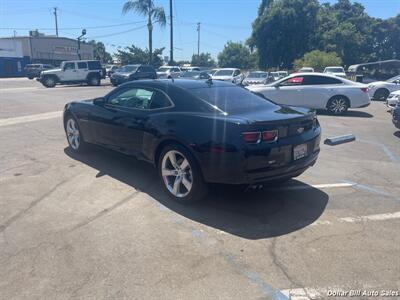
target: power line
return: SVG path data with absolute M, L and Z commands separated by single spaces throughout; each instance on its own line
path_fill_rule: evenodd
M 77 30 L 85 28 L 86 29 L 95 29 L 108 28 L 125 26 L 130 25 L 138 24 L 142 23 L 146 23 L 146 21 L 135 21 L 137 22 L 132 22 L 116 24 L 108 25 L 92 26 L 88 26 L 74 27 L 58 28 L 61 30 Z M 48 28 L 44 27 L 40 28 L 37 28 L 33 26 L 29 28 L 15 27 L 16 28 L 10 27 L 0 27 L 0 29 L 5 30 L 30 30 L 33 28 L 40 30 L 52 30 L 55 28 Z
M 101 38 L 106 37 L 118 35 L 134 31 L 142 29 L 146 27 L 147 27 L 147 25 L 143 25 L 143 26 L 138 27 L 123 31 L 109 34 L 96 36 L 88 37 L 89 40 L 89 38 L 92 39 Z

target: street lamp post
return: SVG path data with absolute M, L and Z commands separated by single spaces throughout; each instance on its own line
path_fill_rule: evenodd
M 83 28 L 82 33 L 77 39 L 78 45 L 77 53 L 78 55 L 78 59 L 81 60 L 80 45 L 81 38 L 85 35 L 86 35 L 86 29 L 84 29 Z

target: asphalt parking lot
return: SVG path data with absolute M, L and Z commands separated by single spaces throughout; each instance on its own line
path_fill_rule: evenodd
M 76 155 L 68 149 L 60 115 L 65 103 L 77 99 L 86 99 L 104 95 L 113 88 L 106 82 L 101 87 L 75 86 L 59 86 L 48 90 L 37 82 L 26 79 L 0 79 L 0 299 L 298 299 L 327 299 L 334 292 L 356 290 L 367 291 L 400 291 L 400 134 L 391 123 L 391 117 L 382 102 L 374 102 L 367 108 L 349 111 L 345 116 L 319 115 L 324 137 L 352 133 L 356 135 L 356 142 L 335 146 L 322 145 L 317 165 L 286 185 L 243 193 L 228 187 L 214 187 L 204 202 L 191 206 L 183 206 L 169 200 L 162 191 L 156 172 L 150 165 L 125 156 L 97 148 L 88 154 Z M 356 296 L 352 299 L 367 299 L 371 297 Z

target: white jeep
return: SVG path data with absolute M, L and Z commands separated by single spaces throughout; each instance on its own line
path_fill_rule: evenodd
M 53 87 L 57 84 L 69 84 L 86 83 L 93 86 L 100 85 L 102 76 L 102 67 L 100 61 L 94 60 L 80 60 L 78 61 L 66 61 L 62 62 L 59 69 L 55 69 L 43 71 L 40 73 L 40 77 L 37 80 L 41 82 L 45 87 Z

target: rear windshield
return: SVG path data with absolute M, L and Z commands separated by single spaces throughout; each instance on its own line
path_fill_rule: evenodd
M 326 68 L 326 72 L 332 72 L 339 73 L 343 73 L 345 72 L 343 68 L 329 67 L 331 68 Z
M 250 72 L 248 76 L 250 78 L 266 78 L 268 74 L 266 73 Z
M 214 75 L 215 76 L 230 76 L 232 75 L 234 71 L 232 70 L 219 70 L 215 72 Z
M 191 89 L 190 92 L 201 99 L 217 107 L 221 110 L 228 113 L 235 113 L 239 112 L 263 109 L 269 109 L 276 105 L 263 98 L 258 96 L 243 88 L 239 87 L 231 86 L 233 87 L 215 87 L 203 88 Z
M 42 66 L 39 64 L 29 64 L 25 66 L 28 68 L 39 68 Z
M 126 65 L 119 69 L 120 72 L 135 72 L 137 70 L 138 66 L 139 65 Z

